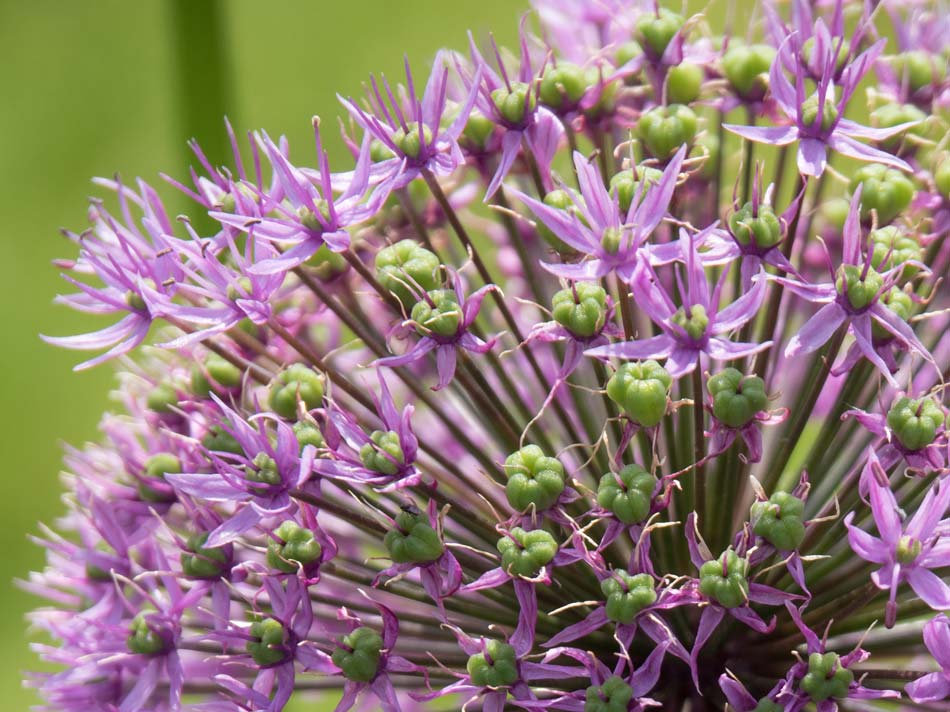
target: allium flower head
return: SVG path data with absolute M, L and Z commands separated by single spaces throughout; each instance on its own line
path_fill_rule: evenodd
M 88 231 L 66 234 L 79 255 L 56 263 L 79 292 L 56 300 L 115 321 L 92 334 L 46 340 L 65 347 L 104 351 L 81 368 L 120 357 L 115 412 L 103 417 L 101 441 L 65 451 L 66 514 L 34 537 L 48 564 L 21 585 L 47 603 L 30 614 L 44 671 L 27 678 L 50 710 L 257 712 L 330 702 L 336 709 L 635 712 L 652 708 L 754 712 L 860 709 L 879 704 L 941 709 L 950 694 L 950 482 L 947 392 L 950 304 L 942 277 L 950 266 L 950 180 L 946 8 L 921 0 L 876 7 L 844 0 L 755 7 L 738 35 L 717 28 L 713 11 L 686 18 L 675 7 L 632 0 L 534 0 L 513 52 L 469 38 L 466 54 L 441 50 L 419 94 L 420 66 L 399 86 L 374 76 L 365 100 L 342 99 L 350 160 L 331 165 L 315 118 L 316 166 L 293 162 L 287 140 L 252 130 L 247 165 L 230 124 L 233 166 L 214 167 L 196 144 L 197 169 L 171 186 L 193 202 L 191 214 L 170 222 L 157 191 L 144 182 L 96 181 L 110 196 L 91 205 Z M 884 82 L 868 91 L 871 128 L 865 127 L 863 80 L 873 70 Z

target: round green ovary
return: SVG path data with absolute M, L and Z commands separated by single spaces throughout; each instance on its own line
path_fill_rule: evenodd
M 563 491 L 565 475 L 563 465 L 555 458 L 546 456 L 539 446 L 529 445 L 507 457 L 503 468 L 508 479 L 506 486 L 506 495 L 511 506 L 518 511 L 524 511 L 533 505 L 539 511 L 546 510 L 555 504 Z
M 569 63 L 561 62 L 556 66 L 546 71 L 540 83 L 539 96 L 541 103 L 556 110 L 568 108 L 577 104 L 583 96 L 587 89 L 586 74 L 579 66 Z
M 620 366 L 616 372 L 608 381 L 606 389 L 609 398 L 620 406 L 631 420 L 644 427 L 654 427 L 661 421 L 667 410 L 668 395 L 672 380 L 668 372 L 654 360 L 642 362 L 626 363 Z
M 433 135 L 431 130 L 427 125 L 423 124 L 420 132 L 419 123 L 413 123 L 408 126 L 408 130 L 398 129 L 393 137 L 393 141 L 403 154 L 410 158 L 418 158 L 421 152 L 423 145 L 430 146 L 433 139 Z
M 485 652 L 472 655 L 467 662 L 466 668 L 473 685 L 484 687 L 499 688 L 513 685 L 518 679 L 518 671 L 516 655 L 514 648 L 507 644 L 499 641 L 491 640 L 486 643 Z
M 859 185 L 863 186 L 860 212 L 862 220 L 867 221 L 871 220 L 872 210 L 876 215 L 879 226 L 892 222 L 910 203 L 915 193 L 914 183 L 907 176 L 897 169 L 880 164 L 865 164 L 855 171 L 849 183 L 849 189 L 853 194 Z
M 914 303 L 912 298 L 909 294 L 894 285 L 879 298 L 879 303 L 891 311 L 902 320 L 907 321 L 913 312 Z M 877 343 L 889 342 L 896 337 L 876 320 L 873 320 L 871 326 L 873 339 Z
M 129 634 L 126 640 L 127 648 L 134 653 L 144 655 L 156 655 L 165 651 L 167 643 L 163 637 L 149 626 L 148 617 L 145 613 L 140 613 L 131 621 Z
M 659 181 L 663 174 L 661 170 L 648 166 L 637 166 L 631 170 L 624 170 L 616 174 L 611 178 L 609 187 L 611 192 L 616 194 L 621 213 L 625 215 L 629 210 L 639 190 L 639 196 L 642 200 L 650 186 L 654 185 Z
M 632 575 L 624 571 L 614 571 L 610 577 L 605 579 L 601 583 L 601 589 L 606 599 L 605 607 L 607 618 L 612 621 L 619 624 L 628 624 L 632 623 L 637 614 L 655 602 L 657 598 L 653 578 L 648 574 L 642 574 Z
M 881 292 L 884 282 L 883 278 L 874 268 L 857 265 L 844 264 L 839 267 L 837 274 L 836 285 L 838 292 L 846 296 L 851 307 L 856 310 L 863 310 L 870 306 Z
M 611 512 L 624 524 L 632 524 L 645 521 L 649 514 L 653 496 L 657 483 L 656 478 L 637 464 L 632 464 L 625 467 L 617 473 L 606 473 L 600 478 L 597 495 L 597 500 L 600 505 Z
M 717 420 L 732 428 L 740 428 L 753 420 L 755 415 L 768 407 L 768 401 L 763 380 L 757 376 L 743 376 L 737 369 L 727 368 L 709 378 L 707 388 L 713 399 L 713 414 Z
M 288 652 L 285 646 L 286 640 L 286 630 L 281 622 L 273 618 L 267 618 L 254 622 L 249 629 L 250 640 L 246 644 L 247 651 L 258 665 L 263 667 L 275 665 L 284 661 L 288 657 Z
M 871 264 L 876 270 L 883 271 L 899 266 L 904 265 L 900 273 L 903 279 L 910 279 L 917 271 L 916 266 L 904 264 L 910 261 L 921 261 L 923 257 L 923 252 L 920 244 L 915 237 L 906 233 L 900 227 L 889 225 L 874 231 L 869 235 L 872 247 Z
M 847 697 L 850 686 L 854 680 L 854 674 L 849 670 L 841 666 L 839 655 L 832 653 L 816 653 L 810 655 L 808 661 L 808 671 L 799 684 L 801 688 L 816 703 L 832 698 L 842 698 Z
M 660 106 L 650 109 L 640 117 L 636 129 L 638 136 L 652 156 L 662 160 L 670 159 L 682 145 L 691 143 L 695 137 L 698 129 L 698 120 L 695 113 L 689 107 L 679 104 L 673 104 L 668 106 Z
M 332 661 L 341 670 L 344 677 L 350 681 L 367 683 L 375 679 L 378 672 L 383 642 L 381 636 L 374 630 L 364 627 L 359 627 L 341 639 L 339 646 L 332 653 Z
M 931 444 L 935 439 L 938 428 L 945 423 L 945 415 L 937 402 L 930 398 L 912 399 L 905 396 L 898 399 L 889 410 L 886 417 L 887 424 L 897 439 L 904 448 L 911 451 L 919 450 Z
M 730 232 L 740 244 L 747 246 L 751 245 L 763 250 L 773 247 L 781 241 L 783 234 L 781 222 L 769 205 L 761 204 L 754 211 L 752 203 L 748 203 L 730 215 L 728 221 Z
M 229 557 L 224 549 L 220 547 L 214 548 L 205 547 L 209 533 L 193 534 L 187 541 L 187 550 L 181 554 L 181 564 L 183 573 L 190 578 L 199 579 L 215 579 L 220 577 L 226 572 Z
M 321 404 L 324 394 L 324 380 L 321 374 L 302 364 L 294 364 L 281 372 L 271 387 L 269 399 L 269 405 L 273 411 L 284 418 L 291 419 L 296 417 L 298 410 L 298 402 L 303 404 L 304 410 L 312 410 Z
M 780 551 L 792 551 L 798 548 L 806 534 L 803 520 L 804 506 L 802 500 L 786 492 L 775 492 L 767 501 L 754 503 L 751 510 L 751 519 L 755 522 L 754 533 L 767 541 Z
M 819 121 L 819 104 L 820 98 L 817 94 L 813 94 L 801 105 L 801 120 L 803 126 L 812 131 L 816 130 L 815 122 Z M 831 94 L 827 94 L 821 106 L 821 113 L 820 126 L 816 129 L 822 132 L 826 132 L 830 130 L 838 117 L 838 112 L 834 102 L 834 98 Z
M 577 282 L 572 287 L 558 291 L 552 299 L 552 312 L 554 320 L 576 336 L 582 338 L 588 338 L 598 333 L 603 329 L 606 319 L 606 292 L 599 284 L 588 282 Z
M 536 98 L 529 85 L 519 82 L 512 82 L 510 87 L 501 87 L 491 92 L 491 98 L 499 114 L 508 122 L 512 124 L 519 124 L 525 120 L 526 115 L 533 111 L 536 105 Z
M 374 431 L 370 436 L 371 442 L 363 445 L 360 450 L 360 458 L 363 465 L 372 471 L 391 476 L 397 474 L 405 464 L 405 457 L 400 444 L 398 433 L 391 431 Z
M 375 257 L 376 277 L 381 286 L 388 290 L 407 308 L 411 307 L 422 293 L 437 289 L 440 285 L 441 264 L 437 256 L 410 239 L 404 239 L 380 250 Z
M 742 606 L 747 602 L 749 590 L 748 576 L 749 568 L 748 560 L 740 557 L 730 549 L 723 553 L 719 559 L 705 562 L 700 569 L 700 582 L 699 589 L 702 594 L 716 601 L 721 605 L 727 608 L 733 608 Z
M 240 385 L 242 373 L 237 367 L 217 354 L 209 354 L 201 365 L 193 365 L 191 373 L 191 391 L 197 395 L 206 397 L 214 390 L 213 383 L 225 388 L 233 388 Z
M 247 481 L 253 485 L 272 486 L 281 484 L 282 480 L 275 460 L 264 452 L 257 454 L 254 458 L 251 465 L 245 466 L 245 477 Z
M 297 571 L 299 564 L 305 566 L 319 559 L 322 553 L 322 547 L 311 530 L 299 526 L 296 522 L 289 520 L 281 524 L 274 532 L 275 538 L 268 539 L 267 550 L 267 561 L 270 566 L 285 573 L 293 573 Z
M 416 303 L 411 312 L 410 318 L 416 325 L 416 329 L 419 334 L 425 336 L 433 334 L 447 338 L 454 337 L 458 332 L 462 319 L 462 313 L 455 292 L 451 290 L 434 290 L 427 293 L 427 298 Z
M 697 341 L 702 340 L 706 333 L 709 323 L 709 319 L 705 307 L 701 305 L 692 305 L 688 311 L 683 306 L 672 315 L 671 320 L 673 323 L 681 327 L 692 340 Z
M 505 536 L 498 540 L 497 547 L 502 556 L 501 561 L 501 568 L 510 575 L 531 578 L 537 577 L 542 568 L 551 562 L 559 549 L 557 543 L 551 534 L 543 530 L 536 530 L 526 531 L 519 527 L 515 527 Z
M 666 8 L 658 8 L 657 13 L 649 12 L 643 13 L 636 22 L 636 36 L 641 46 L 649 47 L 656 56 L 661 56 L 669 43 L 676 34 L 685 25 L 683 16 Z
M 626 681 L 618 676 L 611 676 L 602 685 L 588 687 L 585 694 L 584 712 L 627 712 L 633 697 L 633 689 Z
M 143 471 L 145 478 L 138 481 L 138 491 L 141 498 L 146 501 L 157 502 L 173 500 L 174 494 L 153 488 L 148 481 L 149 478 L 164 481 L 165 475 L 171 473 L 181 473 L 182 467 L 179 458 L 170 453 L 159 453 L 149 458 L 144 464 Z
M 722 63 L 724 75 L 736 93 L 745 98 L 762 98 L 768 86 L 768 73 L 775 56 L 775 49 L 769 46 L 760 44 L 748 45 L 731 43 L 723 58 Z
M 421 564 L 430 563 L 438 559 L 444 551 L 444 546 L 437 532 L 422 515 L 404 511 L 398 514 L 395 521 L 397 527 L 385 533 L 384 544 L 393 562 L 399 564 Z

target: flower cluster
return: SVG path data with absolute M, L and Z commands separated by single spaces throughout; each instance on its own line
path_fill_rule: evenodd
M 167 180 L 194 202 L 194 219 L 170 220 L 159 192 L 145 182 L 98 181 L 107 196 L 89 209 L 90 228 L 71 237 L 79 256 L 57 263 L 74 291 L 58 301 L 114 320 L 95 333 L 46 339 L 57 346 L 97 352 L 81 368 L 120 358 L 119 412 L 105 416 L 102 441 L 66 452 L 67 514 L 36 537 L 49 564 L 21 585 L 49 602 L 31 615 L 45 671 L 28 677 L 50 710 L 281 710 L 291 701 L 329 695 L 344 710 L 505 709 L 630 712 L 653 707 L 750 711 L 857 708 L 882 699 L 937 706 L 950 695 L 950 448 L 944 378 L 950 359 L 950 302 L 939 277 L 950 267 L 950 15 L 923 0 L 882 3 L 792 0 L 790 9 L 762 0 L 742 36 L 718 33 L 708 18 L 637 0 L 534 0 L 513 53 L 491 44 L 439 52 L 424 84 L 407 64 L 404 85 L 373 78 L 365 97 L 343 98 L 348 165 L 330 166 L 315 118 L 316 165 L 299 164 L 284 139 L 253 131 L 242 145 L 230 127 L 233 165 L 213 166 L 195 144 L 198 167 L 187 181 Z

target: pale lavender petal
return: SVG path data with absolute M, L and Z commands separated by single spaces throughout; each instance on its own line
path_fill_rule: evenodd
M 786 357 L 791 357 L 804 353 L 810 353 L 824 345 L 847 319 L 847 312 L 837 303 L 833 302 L 824 306 L 804 324 L 798 333 L 789 340 L 785 350 Z

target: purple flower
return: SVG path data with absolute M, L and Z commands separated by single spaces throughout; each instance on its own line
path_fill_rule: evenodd
M 919 704 L 942 701 L 950 697 L 950 619 L 945 615 L 941 614 L 931 620 L 924 626 L 923 639 L 929 651 L 940 667 L 939 671 L 925 675 L 910 683 L 904 688 L 913 701 Z
M 866 245 L 859 219 L 860 201 L 863 186 L 860 186 L 853 197 L 849 213 L 843 229 L 842 262 L 835 270 L 830 255 L 826 252 L 831 283 L 807 284 L 793 279 L 778 277 L 773 279 L 806 300 L 825 305 L 804 324 L 797 334 L 790 339 L 785 350 L 786 358 L 815 351 L 828 341 L 841 326 L 847 325 L 860 352 L 876 366 L 894 387 L 899 386 L 890 371 L 875 349 L 872 338 L 872 324 L 876 324 L 890 334 L 910 351 L 933 363 L 934 359 L 906 322 L 881 302 L 881 298 L 897 281 L 905 265 L 898 265 L 880 274 L 871 265 L 873 253 Z
M 439 382 L 432 390 L 440 390 L 449 384 L 454 377 L 458 349 L 480 354 L 488 352 L 498 340 L 497 335 L 486 341 L 468 331 L 477 317 L 483 300 L 488 293 L 498 289 L 494 284 L 485 285 L 465 298 L 462 278 L 456 273 L 449 273 L 454 289 L 445 291 L 445 297 L 450 300 L 454 291 L 454 305 L 447 312 L 446 299 L 437 304 L 431 293 L 423 294 L 422 298 L 433 310 L 457 320 L 458 324 L 453 333 L 443 334 L 421 325 L 415 329 L 426 333 L 403 354 L 378 359 L 374 365 L 394 368 L 418 361 L 431 351 L 435 351 Z M 401 326 L 414 326 L 412 320 Z
M 423 170 L 436 175 L 448 175 L 465 161 L 457 140 L 468 122 L 478 91 L 481 76 L 477 73 L 468 93 L 448 127 L 442 127 L 447 107 L 448 69 L 448 57 L 444 51 L 437 54 L 421 100 L 416 97 L 415 88 L 407 57 L 405 63 L 407 90 L 394 93 L 386 79 L 382 78 L 383 93 L 375 77 L 371 77 L 372 92 L 369 96 L 370 112 L 360 107 L 351 99 L 341 99 L 344 106 L 356 122 L 370 135 L 393 153 L 393 157 L 375 163 L 371 169 L 373 175 L 394 177 L 393 188 L 401 188 L 419 176 Z
M 942 481 L 930 488 L 910 521 L 902 521 L 902 512 L 891 490 L 887 476 L 873 450 L 869 450 L 864 479 L 869 491 L 872 514 L 880 536 L 874 537 L 853 524 L 855 513 L 851 512 L 844 519 L 850 545 L 854 552 L 863 559 L 881 567 L 870 576 L 879 588 L 890 591 L 887 607 L 886 623 L 890 628 L 896 619 L 897 609 L 896 597 L 899 585 L 905 581 L 925 603 L 936 610 L 950 610 L 950 586 L 930 570 L 950 565 L 950 541 L 946 537 L 946 526 L 943 520 L 950 505 L 950 485 Z
M 573 158 L 581 192 L 568 191 L 576 209 L 567 211 L 549 206 L 516 190 L 511 191 L 558 237 L 584 256 L 585 260 L 578 264 L 541 263 L 543 267 L 556 276 L 572 280 L 598 279 L 614 272 L 625 282 L 631 279 L 638 265 L 647 260 L 657 248 L 645 244 L 667 213 L 685 155 L 686 150 L 683 146 L 673 157 L 656 183 L 641 182 L 626 214 L 621 211 L 617 196 L 609 193 L 597 168 L 582 154 L 575 152 Z
M 295 506 L 289 494 L 290 490 L 303 484 L 311 475 L 315 452 L 314 445 L 307 445 L 302 451 L 290 425 L 275 418 L 276 442 L 272 442 L 266 428 L 266 418 L 258 418 L 256 429 L 223 403 L 213 396 L 227 422 L 223 427 L 239 444 L 245 454 L 239 456 L 228 453 L 208 452 L 209 457 L 217 471 L 212 473 L 193 473 L 167 474 L 166 478 L 179 492 L 212 502 L 230 502 L 235 504 L 235 512 L 210 534 L 207 541 L 207 547 L 216 547 L 231 542 L 266 518 L 284 513 Z
M 63 273 L 63 278 L 79 289 L 79 293 L 58 296 L 56 302 L 90 314 L 124 314 L 117 323 L 91 333 L 67 337 L 41 337 L 48 343 L 70 349 L 93 350 L 108 348 L 105 353 L 77 365 L 75 371 L 88 368 L 129 352 L 144 340 L 154 320 L 165 313 L 183 275 L 178 259 L 166 240 L 172 229 L 163 205 L 153 189 L 139 180 L 139 195 L 117 181 L 99 181 L 116 192 L 121 210 L 121 221 L 109 213 L 103 205 L 95 201 L 88 212 L 94 227 L 81 234 L 65 233 L 79 248 L 80 255 L 78 261 L 60 262 L 60 266 L 80 276 L 95 276 L 104 284 L 99 288 Z M 137 226 L 130 203 L 141 210 L 143 231 Z
M 800 141 L 797 157 L 799 173 L 809 176 L 819 176 L 824 172 L 829 148 L 857 160 L 882 163 L 910 171 L 911 167 L 904 161 L 888 153 L 860 143 L 857 138 L 876 140 L 885 139 L 909 128 L 914 122 L 883 128 L 868 128 L 844 117 L 845 110 L 860 81 L 883 50 L 884 40 L 879 41 L 860 55 L 842 71 L 840 79 L 841 97 L 836 100 L 836 88 L 833 77 L 837 59 L 829 39 L 822 33 L 813 48 L 822 69 L 815 93 L 805 97 L 806 66 L 799 49 L 794 49 L 791 40 L 786 40 L 779 49 L 770 71 L 770 88 L 773 99 L 790 122 L 788 126 L 770 127 L 744 126 L 724 124 L 724 128 L 751 141 L 781 146 Z M 787 78 L 783 67 L 794 67 L 795 87 Z
M 599 347 L 586 351 L 586 355 L 599 358 L 648 359 L 666 359 L 665 369 L 675 378 L 694 371 L 700 359 L 723 361 L 744 358 L 770 347 L 771 340 L 761 344 L 729 341 L 726 336 L 749 321 L 755 316 L 765 297 L 766 283 L 764 279 L 757 279 L 751 289 L 720 311 L 720 301 L 723 279 L 710 292 L 701 258 L 693 238 L 682 231 L 679 243 L 685 267 L 685 277 L 679 282 L 684 304 L 679 308 L 650 265 L 644 265 L 633 278 L 632 287 L 636 303 L 664 333 L 657 336 Z

